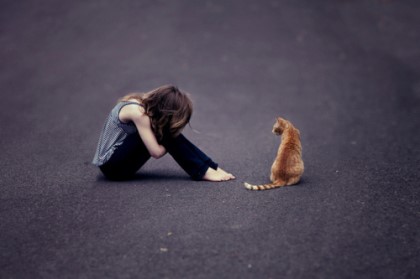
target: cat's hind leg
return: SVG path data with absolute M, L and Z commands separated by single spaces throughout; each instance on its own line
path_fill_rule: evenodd
M 286 184 L 288 186 L 296 184 L 298 184 L 300 180 L 300 176 L 295 176 L 297 177 L 293 177 L 288 180 Z

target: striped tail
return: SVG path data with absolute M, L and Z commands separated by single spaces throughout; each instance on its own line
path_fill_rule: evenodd
M 285 186 L 285 183 L 274 183 L 259 185 L 252 185 L 246 182 L 245 181 L 244 185 L 246 189 L 251 190 L 267 190 L 276 188 L 280 187 Z

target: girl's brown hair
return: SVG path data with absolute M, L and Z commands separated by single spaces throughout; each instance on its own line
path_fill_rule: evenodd
M 186 93 L 181 92 L 176 86 L 170 85 L 164 85 L 146 93 L 133 93 L 125 96 L 118 101 L 127 101 L 130 99 L 135 99 L 142 103 L 144 107 L 146 115 L 150 117 L 151 121 L 151 125 L 156 137 L 159 142 L 162 142 L 165 136 L 175 137 L 179 135 L 184 127 L 188 124 L 191 118 L 193 109 L 191 100 L 189 98 Z

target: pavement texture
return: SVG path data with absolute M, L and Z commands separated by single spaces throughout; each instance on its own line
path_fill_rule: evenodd
M 420 278 L 420 221 L 419 188 L 420 144 L 419 140 L 420 98 L 420 5 L 417 0 L 291 1 L 105 1 L 23 1 L 1 0 L 0 8 L 0 278 Z M 192 181 L 169 156 L 148 162 L 132 182 L 111 182 L 104 179 L 97 168 L 90 164 L 105 117 L 120 96 L 132 91 L 147 91 L 161 85 L 171 83 L 190 93 L 195 109 L 190 128 L 186 128 L 185 135 L 227 170 L 236 175 L 237 181 L 218 183 Z M 288 118 L 300 129 L 306 170 L 300 185 L 261 192 L 246 191 L 241 182 L 266 183 L 280 139 L 270 132 L 276 116 Z

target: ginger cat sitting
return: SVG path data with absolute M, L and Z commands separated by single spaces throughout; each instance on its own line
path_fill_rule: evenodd
M 271 168 L 271 174 L 270 178 L 273 183 L 261 185 L 252 185 L 245 182 L 244 185 L 248 190 L 266 190 L 288 185 L 292 185 L 298 183 L 304 171 L 304 164 L 302 158 L 302 149 L 300 139 L 300 131 L 292 125 L 289 121 L 279 117 L 273 127 L 273 133 L 282 137 L 276 158 Z

